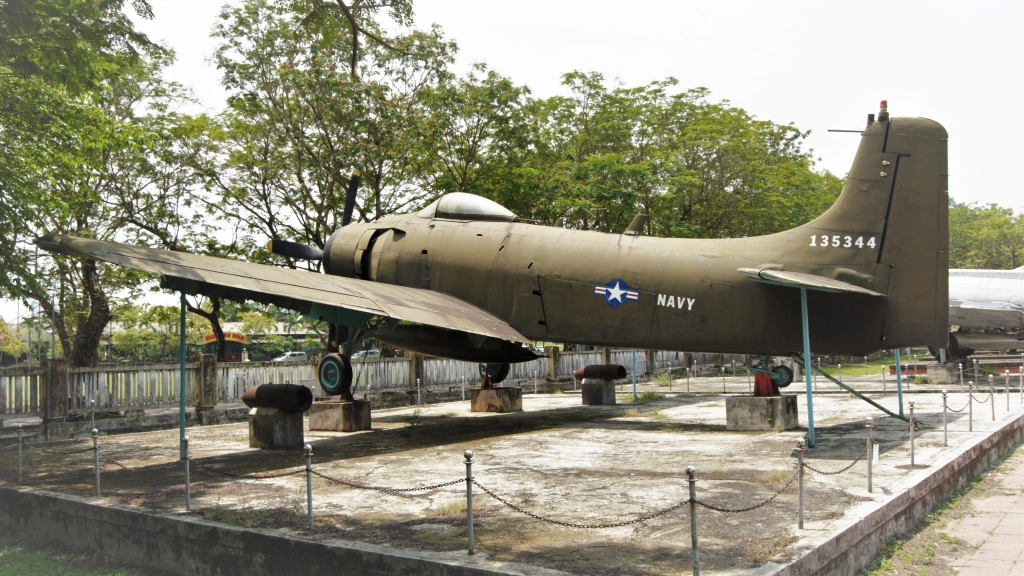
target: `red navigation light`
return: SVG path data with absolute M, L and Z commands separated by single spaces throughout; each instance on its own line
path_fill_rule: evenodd
M 880 107 L 884 109 L 887 108 L 887 100 L 881 100 Z

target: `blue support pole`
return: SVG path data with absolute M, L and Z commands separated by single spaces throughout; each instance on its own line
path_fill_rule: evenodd
M 895 365 L 897 384 L 898 403 L 900 416 L 904 416 L 902 389 L 902 374 L 901 365 L 900 350 L 898 347 L 895 351 Z
M 179 352 L 180 358 L 180 375 L 179 398 L 179 425 L 180 433 L 179 437 L 180 457 L 182 459 L 186 458 L 185 451 L 185 416 L 186 372 L 186 295 L 182 291 L 180 303 L 180 348 Z
M 815 438 L 813 414 L 813 399 L 812 392 L 813 390 L 809 335 L 809 329 L 807 299 L 807 292 L 806 288 L 800 287 L 803 339 L 803 351 L 804 367 L 807 401 L 808 446 L 812 447 L 815 446 Z
M 636 391 L 637 381 L 636 374 L 637 364 L 637 360 L 636 351 L 635 348 L 632 352 L 632 378 L 633 396 L 634 400 L 638 399 L 637 390 Z

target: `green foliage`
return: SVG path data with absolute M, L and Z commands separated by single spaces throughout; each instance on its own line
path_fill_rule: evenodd
M 8 531 L 0 537 L 0 576 L 50 576 L 56 574 L 67 576 L 131 576 L 140 572 L 111 566 L 96 558 L 83 554 L 77 554 L 55 547 L 43 547 L 38 544 L 38 539 L 12 534 Z
M 14 328 L 10 326 L 0 317 L 0 355 L 5 355 L 16 359 L 28 351 L 28 345 L 20 340 Z
M 974 203 L 957 203 L 951 197 L 949 208 L 949 261 L 950 268 L 1011 269 L 1024 265 L 1024 216 L 1014 213 L 1012 209 L 1004 208 L 994 204 L 980 206 Z

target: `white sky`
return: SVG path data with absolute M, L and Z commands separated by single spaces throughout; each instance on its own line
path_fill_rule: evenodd
M 524 0 L 511 4 L 477 0 L 416 0 L 416 26 L 424 28 L 435 22 L 460 46 L 458 69 L 478 61 L 528 87 L 540 98 L 561 92 L 560 75 L 573 70 L 594 71 L 632 86 L 672 76 L 680 81 L 679 88 L 708 87 L 714 99 L 725 99 L 760 118 L 812 131 L 807 143 L 820 160 L 817 167 L 845 175 L 859 140 L 855 134 L 828 133 L 826 129 L 858 129 L 885 98 L 893 115 L 929 117 L 942 123 L 949 132 L 950 194 L 959 201 L 997 203 L 1020 211 L 1024 206 L 1016 163 L 1024 154 L 1024 114 L 1020 96 L 1024 90 L 1024 42 L 1018 28 L 1024 20 L 1024 1 L 868 1 L 850 2 L 737 0 L 712 2 L 648 0 L 619 1 L 597 0 Z M 217 70 L 207 62 L 217 43 L 207 36 L 221 5 L 207 0 L 151 0 L 156 18 L 139 26 L 144 32 L 176 49 L 178 60 L 167 76 L 192 88 L 206 108 L 220 109 L 224 99 Z M 0 303 L 0 317 L 14 319 L 14 303 Z

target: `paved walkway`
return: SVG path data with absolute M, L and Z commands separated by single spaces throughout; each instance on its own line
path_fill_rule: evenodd
M 959 567 L 958 576 L 1024 576 L 1024 460 L 1019 449 L 1017 455 L 999 471 L 1006 473 L 1001 478 L 1001 486 L 997 486 L 989 495 L 974 501 L 975 513 L 957 522 L 952 528 L 951 534 L 981 547 Z

